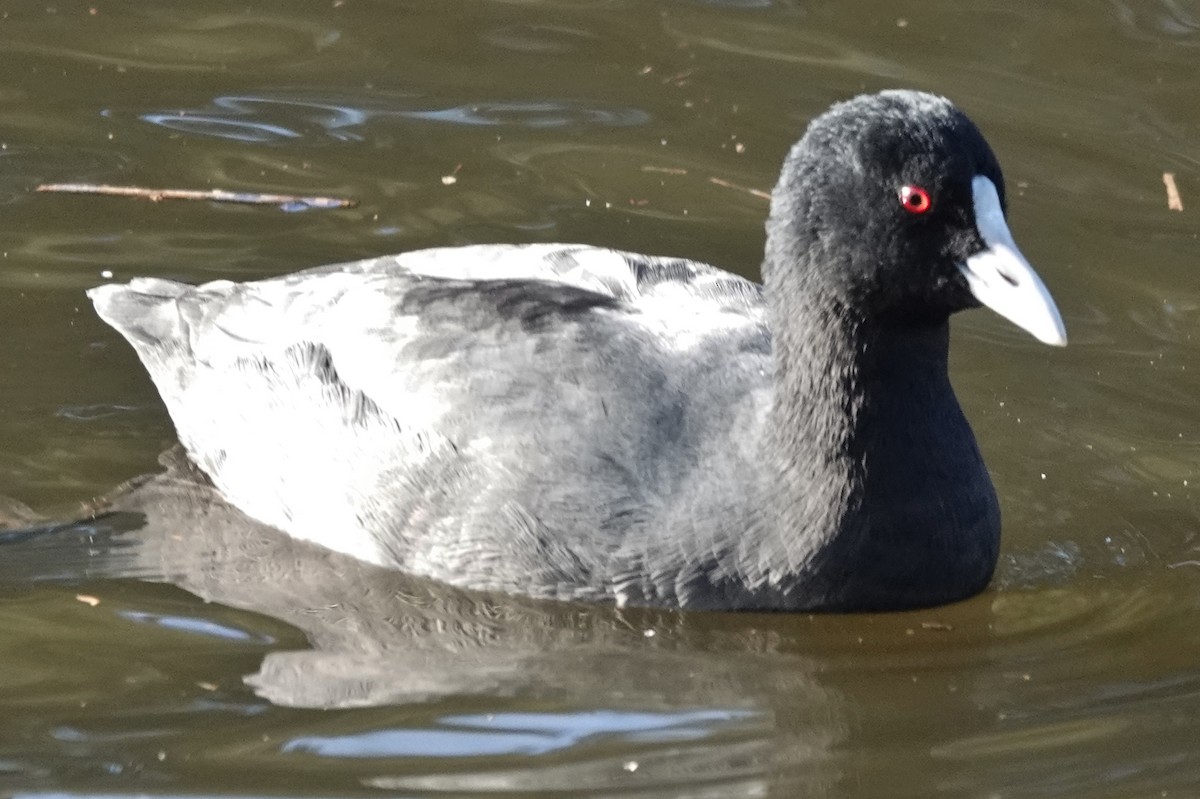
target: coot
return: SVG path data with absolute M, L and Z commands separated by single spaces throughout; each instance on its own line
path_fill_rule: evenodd
M 440 248 L 323 267 L 264 281 L 191 286 L 151 277 L 91 290 L 98 314 L 132 344 L 157 387 L 189 456 L 232 504 L 263 523 L 362 560 L 467 587 L 551 598 L 704 609 L 877 610 L 919 607 L 964 598 L 986 587 L 997 559 L 1001 517 L 992 483 L 947 375 L 948 316 L 985 304 L 1048 344 L 1065 345 L 1064 326 L 1050 295 L 1017 248 L 1005 222 L 1004 182 L 996 158 L 973 122 L 945 98 L 912 91 L 888 91 L 839 103 L 815 120 L 787 157 L 771 200 L 761 285 L 696 261 L 565 244 Z

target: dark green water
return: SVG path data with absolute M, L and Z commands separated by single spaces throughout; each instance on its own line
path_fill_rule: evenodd
M 828 103 L 864 90 L 906 85 L 951 95 L 984 129 L 1006 168 L 1014 234 L 1057 298 L 1072 340 L 1068 350 L 1046 349 L 991 314 L 969 313 L 955 322 L 953 377 L 994 474 L 1005 512 L 1004 558 L 993 590 L 960 606 L 912 614 L 844 617 L 649 614 L 467 597 L 303 553 L 257 548 L 226 558 L 219 542 L 161 542 L 164 551 L 193 569 L 182 588 L 111 576 L 155 571 L 108 539 L 77 534 L 22 559 L 0 550 L 0 792 L 169 795 L 1158 797 L 1196 795 L 1200 781 L 1200 475 L 1200 278 L 1200 5 L 1180 0 L 1089 2 L 505 2 L 325 0 L 243 4 L 122 2 L 0 4 L 0 491 L 53 515 L 152 468 L 172 429 L 132 353 L 92 316 L 81 292 L 105 277 L 255 278 L 324 263 L 433 245 L 566 240 L 695 257 L 754 275 L 766 203 L 748 190 L 769 188 L 785 149 Z M 290 213 L 264 208 L 47 195 L 30 191 L 45 180 L 353 196 L 362 204 L 351 211 Z M 1162 173 L 1174 172 L 1185 210 L 1168 211 Z M 101 555 L 125 564 L 111 573 L 88 564 Z

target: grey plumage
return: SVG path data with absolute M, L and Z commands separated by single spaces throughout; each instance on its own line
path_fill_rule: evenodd
M 945 373 L 949 313 L 978 304 L 953 265 L 983 246 L 969 216 L 955 215 L 962 181 L 983 173 L 1003 187 L 994 158 L 974 127 L 947 100 L 898 92 L 846 103 L 816 122 L 789 158 L 774 196 L 764 268 L 765 288 L 704 264 L 576 245 L 483 246 L 430 250 L 319 268 L 256 283 L 217 282 L 195 287 L 153 278 L 91 290 L 98 313 L 131 342 L 157 386 L 189 455 L 233 504 L 266 524 L 364 560 L 464 586 L 545 597 L 701 608 L 846 609 L 914 606 L 967 596 L 987 584 L 998 553 L 999 513 L 990 481 Z M 900 228 L 887 193 L 906 170 L 948 169 L 922 178 L 944 191 L 948 231 Z M 918 115 L 919 142 L 900 123 L 847 139 L 833 134 L 873 107 Z M 875 164 L 881 145 L 898 164 Z
M 705 503 L 741 509 L 754 502 L 728 482 L 722 497 L 704 488 L 706 447 L 760 428 L 769 400 L 770 344 L 756 285 L 700 264 L 583 247 L 539 245 L 435 250 L 323 268 L 256 284 L 220 283 L 194 288 L 155 279 L 98 288 L 91 294 L 102 317 L 130 339 L 155 380 L 190 454 L 226 495 L 257 518 L 351 555 L 456 583 L 563 598 L 643 598 L 642 573 L 649 567 L 687 596 L 687 567 L 662 568 L 647 548 L 657 529 L 698 524 L 693 518 Z M 491 261 L 500 276 L 514 263 L 541 276 L 474 281 L 428 276 Z M 745 452 L 727 477 L 754 467 L 752 453 Z M 698 526 L 697 544 L 721 537 Z M 713 312 L 726 318 L 718 329 L 710 325 Z M 712 357 L 733 368 L 713 372 Z

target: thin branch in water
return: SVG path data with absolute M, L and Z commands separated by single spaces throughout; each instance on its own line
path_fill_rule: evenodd
M 1180 211 L 1184 210 L 1180 194 L 1176 185 L 1174 173 L 1169 172 L 1164 172 L 1162 177 L 1166 189 L 1168 206 L 1168 210 Z
M 738 190 L 759 198 L 766 200 L 772 199 L 770 193 L 757 189 L 736 184 L 714 176 L 708 178 L 709 182 L 722 187 Z
M 67 183 L 63 184 L 42 184 L 37 187 L 38 192 L 93 194 L 141 198 L 156 202 L 167 200 L 207 201 L 257 205 L 274 205 L 292 209 L 299 208 L 326 209 L 353 208 L 359 204 L 357 200 L 340 198 L 233 192 L 218 189 L 210 190 L 164 189 L 98 184 Z

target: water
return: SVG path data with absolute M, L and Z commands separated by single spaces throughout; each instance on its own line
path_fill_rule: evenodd
M 172 429 L 132 353 L 93 317 L 81 293 L 105 277 L 255 278 L 324 263 L 432 245 L 569 240 L 704 259 L 754 276 L 760 256 L 765 189 L 806 120 L 839 97 L 895 85 L 931 89 L 954 97 L 984 129 L 1006 168 L 1014 234 L 1059 301 L 1072 343 L 1052 351 L 982 311 L 955 321 L 953 375 L 1003 498 L 1004 556 L 992 591 L 955 607 L 896 615 L 818 617 L 628 612 L 465 595 L 220 525 L 222 508 L 199 507 L 162 539 L 130 544 L 131 517 L 3 549 L 0 596 L 0 791 L 13 794 L 371 795 L 1151 797 L 1195 794 L 1200 693 L 1199 342 L 1198 242 L 1200 109 L 1194 101 L 1200 6 L 1180 0 L 1040 3 L 625 2 L 381 2 L 127 3 L 0 3 L 0 491 L 55 515 L 155 467 Z M 49 180 L 353 197 L 359 207 L 337 212 L 37 194 L 30 189 Z M 1174 172 L 1185 210 L 1168 211 L 1162 173 Z

